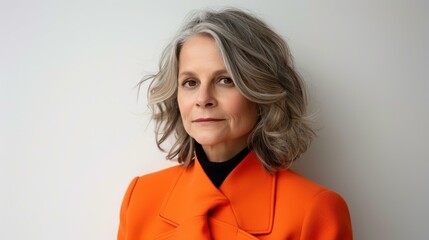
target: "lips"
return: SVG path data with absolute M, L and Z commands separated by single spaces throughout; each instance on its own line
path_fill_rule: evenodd
M 199 123 L 203 123 L 218 122 L 222 121 L 225 119 L 209 118 L 199 118 L 194 120 L 191 122 Z

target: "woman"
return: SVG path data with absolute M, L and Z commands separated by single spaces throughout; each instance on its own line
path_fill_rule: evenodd
M 290 53 L 285 42 L 265 24 L 253 16 L 239 10 L 230 9 L 217 12 L 201 12 L 188 21 L 163 52 L 159 72 L 147 78 L 152 80 L 149 90 L 149 102 L 156 125 L 158 148 L 172 134 L 177 139 L 166 156 L 170 159 L 177 158 L 180 165 L 134 179 L 126 192 L 121 209 L 118 239 L 302 239 L 352 239 L 351 224 L 347 205 L 339 195 L 302 177 L 288 168 L 307 148 L 314 134 L 304 119 L 306 103 L 305 90 L 299 77 L 292 66 Z

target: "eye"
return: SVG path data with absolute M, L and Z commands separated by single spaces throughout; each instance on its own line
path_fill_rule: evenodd
M 185 79 L 182 83 L 182 86 L 185 88 L 192 88 L 196 86 L 198 85 L 196 84 L 198 84 L 196 80 L 190 79 L 186 80 Z
M 234 86 L 234 82 L 233 82 L 232 78 L 228 77 L 221 77 L 218 79 L 218 83 L 222 84 L 223 85 L 230 86 Z

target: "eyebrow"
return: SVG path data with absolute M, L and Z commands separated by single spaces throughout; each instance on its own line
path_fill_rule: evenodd
M 221 69 L 217 70 L 212 73 L 212 77 L 223 74 L 229 74 L 227 70 L 225 69 Z M 196 74 L 194 72 L 190 71 L 182 71 L 184 72 L 180 72 L 178 76 L 179 78 L 183 76 L 196 76 Z

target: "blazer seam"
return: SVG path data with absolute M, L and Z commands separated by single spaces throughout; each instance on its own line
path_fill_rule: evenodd
M 135 177 L 133 183 L 134 181 L 134 183 L 131 188 L 130 190 L 130 194 L 127 202 L 127 210 L 129 205 L 130 205 L 131 199 L 132 196 L 135 188 L 139 179 L 139 177 Z

